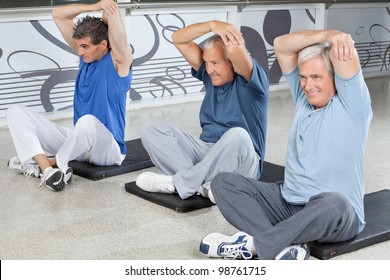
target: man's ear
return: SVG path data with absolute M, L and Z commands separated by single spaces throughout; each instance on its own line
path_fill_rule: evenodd
M 99 43 L 100 48 L 103 50 L 107 48 L 108 48 L 108 41 L 107 40 L 103 40 L 103 41 Z

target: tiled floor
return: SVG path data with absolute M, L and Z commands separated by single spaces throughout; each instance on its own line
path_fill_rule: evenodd
M 143 200 L 126 192 L 124 188 L 125 182 L 134 181 L 141 171 L 94 181 L 75 176 L 72 184 L 66 187 L 63 192 L 55 193 L 46 188 L 38 188 L 40 180 L 28 178 L 8 170 L 7 161 L 15 152 L 9 132 L 5 127 L 0 132 L 0 168 L 2 176 L 0 191 L 0 259 L 171 259 L 205 259 L 198 251 L 199 242 L 204 235 L 216 231 L 230 234 L 237 231 L 224 220 L 216 206 L 183 214 Z M 374 115 L 366 149 L 366 193 L 390 187 L 390 81 L 389 77 L 366 79 L 371 92 Z M 291 98 L 286 90 L 272 90 L 269 107 L 266 161 L 284 165 L 289 128 L 293 113 Z M 128 111 L 127 139 L 138 138 L 138 127 L 147 118 L 157 118 L 165 120 L 194 135 L 198 135 L 200 131 L 198 119 L 199 101 L 181 104 L 132 110 Z M 337 257 L 334 259 L 390 259 L 390 240 L 379 244 Z M 71 125 L 70 119 L 60 121 L 67 125 Z

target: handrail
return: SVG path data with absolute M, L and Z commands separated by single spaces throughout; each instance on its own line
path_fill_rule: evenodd
M 375 0 L 371 1 L 357 0 L 301 0 L 253 0 L 232 0 L 210 1 L 201 0 L 199 1 L 165 1 L 161 0 L 159 1 L 155 1 L 131 0 L 131 2 L 122 2 L 117 4 L 121 8 L 128 8 L 132 10 L 139 9 L 144 9 L 163 8 L 168 7 L 170 8 L 175 7 L 179 7 L 220 6 L 245 6 L 261 4 L 275 5 L 280 4 L 301 4 L 322 3 L 327 4 L 327 6 L 340 3 L 370 3 L 389 2 L 389 0 Z M 0 14 L 17 13 L 42 12 L 51 11 L 52 6 L 37 6 L 33 7 L 13 8 L 0 8 Z

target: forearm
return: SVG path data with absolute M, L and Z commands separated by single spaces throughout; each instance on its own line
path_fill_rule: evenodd
M 203 35 L 208 33 L 212 31 L 211 25 L 210 22 L 201 22 L 203 23 L 198 23 L 190 25 L 175 32 L 174 33 L 172 37 L 175 44 L 186 44 L 191 42 Z
M 121 16 L 119 10 L 118 11 L 110 15 L 106 13 L 103 13 L 103 17 L 107 24 L 108 25 L 109 39 L 111 47 L 121 52 L 123 51 L 126 52 L 128 51 L 129 47 L 127 43 L 127 37 L 126 30 L 122 21 Z
M 53 7 L 52 11 L 52 15 L 54 19 L 61 20 L 72 20 L 77 16 L 82 13 L 85 12 L 97 11 L 98 7 L 97 3 L 93 4 L 75 4 L 59 6 Z
M 276 54 L 291 55 L 297 54 L 301 50 L 311 45 L 325 41 L 326 41 L 326 32 L 328 31 L 322 30 L 304 30 L 306 31 L 301 31 L 293 33 L 287 34 L 277 37 L 274 41 L 274 47 Z

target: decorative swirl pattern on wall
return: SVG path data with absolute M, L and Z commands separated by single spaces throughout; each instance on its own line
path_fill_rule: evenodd
M 365 44 L 357 44 L 356 48 L 357 47 L 361 61 L 361 68 L 372 67 L 373 64 L 377 67 L 380 67 L 380 71 L 388 71 L 390 68 L 390 30 L 386 27 L 380 24 L 372 24 L 369 28 L 368 33 L 370 38 L 372 42 Z M 360 25 L 357 29 L 355 33 L 358 36 L 364 32 L 364 27 Z M 383 34 L 387 34 L 387 40 L 383 40 Z M 376 38 L 376 34 L 382 34 L 380 38 Z M 388 7 L 386 10 L 390 16 Z
M 177 51 L 172 42 L 171 36 L 173 32 L 186 26 L 189 20 L 193 21 L 193 14 L 187 17 L 188 13 L 181 14 L 150 14 L 137 16 L 130 19 L 138 24 L 136 29 L 143 33 L 140 41 L 129 44 L 134 56 L 133 65 L 133 82 L 129 94 L 131 100 L 141 100 L 145 98 L 159 98 L 165 96 L 181 95 L 204 90 L 203 84 L 194 78 L 190 73 L 191 67 Z M 74 82 L 77 74 L 77 66 L 63 67 L 52 58 L 50 54 L 28 50 L 18 50 L 16 44 L 14 50 L 8 51 L 2 43 L 0 47 L 0 62 L 7 61 L 9 67 L 18 78 L 11 82 L 15 88 L 11 93 L 8 89 L 6 93 L 9 97 L 4 97 L 3 108 L 12 102 L 29 102 L 30 106 L 42 106 L 46 112 L 71 108 Z M 241 26 L 241 31 L 245 39 L 247 49 L 269 74 L 270 84 L 278 83 L 282 76 L 281 70 L 273 50 L 273 40 L 278 36 L 291 32 L 292 27 L 303 23 L 309 26 L 316 23 L 315 11 L 303 8 L 299 13 L 299 19 L 296 18 L 296 10 L 271 10 L 258 12 L 264 20 L 247 21 L 246 25 Z M 359 40 L 366 42 L 357 44 L 363 68 L 373 67 L 382 71 L 390 71 L 390 31 L 388 26 L 374 22 L 370 27 L 356 26 L 355 38 L 365 35 L 371 39 Z M 73 49 L 48 31 L 39 21 L 33 20 L 28 22 L 42 39 L 50 43 L 48 49 L 54 45 L 60 51 L 77 56 Z M 34 92 L 30 92 L 28 85 L 37 80 Z M 390 16 L 390 8 L 386 7 L 384 11 L 385 17 Z M 30 69 L 21 71 L 27 64 Z M 4 83 L 8 85 L 7 78 L 3 78 Z M 205 41 L 199 43 L 202 48 Z M 32 33 L 31 38 L 38 35 Z

